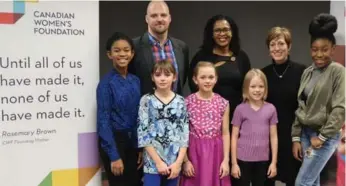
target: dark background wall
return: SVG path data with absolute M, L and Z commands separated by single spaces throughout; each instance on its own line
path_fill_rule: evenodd
M 269 54 L 265 44 L 265 40 L 268 30 L 274 26 L 285 26 L 292 30 L 293 44 L 291 54 L 292 59 L 301 63 L 308 65 L 312 62 L 309 52 L 310 39 L 308 32 L 308 26 L 312 18 L 316 15 L 322 12 L 329 13 L 330 9 L 330 1 L 321 1 L 315 2 L 311 1 L 301 2 L 299 1 L 253 2 L 246 1 L 242 2 L 232 1 L 207 2 L 187 1 L 167 1 L 170 10 L 172 21 L 169 32 L 172 36 L 176 37 L 186 42 L 190 48 L 190 60 L 202 42 L 203 29 L 208 19 L 212 16 L 218 14 L 225 14 L 231 16 L 237 23 L 239 28 L 242 47 L 248 54 L 252 63 L 252 67 L 261 68 L 270 63 Z M 112 2 L 110 1 L 100 2 L 100 75 L 105 74 L 111 67 L 111 63 L 107 58 L 105 54 L 105 43 L 108 37 L 115 31 L 121 31 L 132 37 L 140 36 L 148 29 L 145 20 L 146 9 L 148 2 L 144 1 L 120 1 Z

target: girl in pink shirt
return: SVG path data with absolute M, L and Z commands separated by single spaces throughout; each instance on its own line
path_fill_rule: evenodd
M 184 175 L 181 181 L 181 186 L 230 186 L 229 165 L 230 142 L 229 125 L 229 106 L 228 101 L 212 91 L 217 79 L 215 68 L 213 64 L 209 62 L 199 62 L 195 69 L 193 80 L 198 87 L 198 91 L 188 96 L 185 100 L 189 117 L 190 125 L 189 146 L 187 155 L 184 161 L 183 171 Z

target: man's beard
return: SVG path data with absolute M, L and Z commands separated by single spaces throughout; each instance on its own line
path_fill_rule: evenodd
M 168 28 L 163 29 L 159 29 L 153 28 L 151 30 L 156 34 L 161 35 L 167 32 Z

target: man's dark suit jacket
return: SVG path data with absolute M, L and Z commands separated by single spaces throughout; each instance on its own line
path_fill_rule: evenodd
M 129 65 L 129 72 L 136 75 L 140 80 L 141 87 L 141 91 L 142 95 L 153 92 L 153 83 L 151 77 L 151 72 L 153 67 L 155 63 L 151 45 L 149 42 L 149 36 L 147 32 L 143 35 L 133 39 L 135 47 L 135 55 L 133 61 Z M 178 78 L 177 93 L 182 95 L 184 85 L 187 79 L 187 75 L 189 66 L 189 50 L 187 45 L 182 41 L 178 39 L 171 37 L 167 37 L 171 40 L 176 60 L 178 67 Z

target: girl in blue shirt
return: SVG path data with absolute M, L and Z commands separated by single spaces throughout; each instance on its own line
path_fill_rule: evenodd
M 134 47 L 131 39 L 127 36 L 121 33 L 114 33 L 108 40 L 106 45 L 107 55 L 112 62 L 114 68 L 102 78 L 97 87 L 97 131 L 99 138 L 99 150 L 110 186 L 132 186 L 140 184 L 140 177 L 137 171 L 141 164 L 141 154 L 137 154 L 137 149 L 136 120 L 138 113 L 138 109 L 140 97 L 140 81 L 136 76 L 127 72 L 128 64 L 132 61 L 134 54 Z
M 177 186 L 178 177 L 180 173 L 183 160 L 187 150 L 189 130 L 188 125 L 187 111 L 183 97 L 173 92 L 172 89 L 173 82 L 177 79 L 175 69 L 171 62 L 167 61 L 162 61 L 155 64 L 152 70 L 152 79 L 155 85 L 154 93 L 150 93 L 143 96 L 140 101 L 140 104 L 138 120 L 138 139 L 139 147 L 144 147 L 144 186 Z

